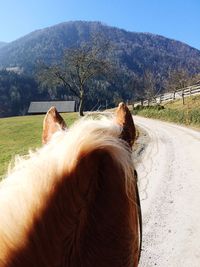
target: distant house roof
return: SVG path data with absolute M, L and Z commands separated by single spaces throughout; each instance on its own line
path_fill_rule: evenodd
M 55 106 L 59 113 L 60 112 L 74 112 L 75 110 L 75 101 L 50 101 L 48 102 L 31 102 L 28 110 L 28 114 L 41 114 L 45 113 L 53 106 Z

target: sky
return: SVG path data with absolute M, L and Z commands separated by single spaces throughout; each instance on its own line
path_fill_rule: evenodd
M 11 0 L 0 0 L 0 41 L 10 42 L 27 34 L 35 30 L 55 25 L 62 22 L 75 20 L 100 21 L 110 26 L 113 26 L 130 31 L 139 32 L 148 32 L 161 35 L 170 38 L 184 42 L 200 50 L 200 0 L 97 0 Z

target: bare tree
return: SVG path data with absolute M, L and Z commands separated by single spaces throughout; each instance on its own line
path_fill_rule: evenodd
M 79 112 L 80 116 L 83 116 L 84 104 L 85 99 L 87 99 L 87 86 L 89 81 L 100 76 L 105 76 L 111 68 L 111 62 L 104 58 L 105 53 L 104 52 L 111 48 L 110 42 L 102 38 L 93 38 L 92 42 L 85 43 L 78 47 L 67 49 L 64 54 L 64 56 L 61 63 L 50 66 L 43 66 L 42 70 L 39 75 L 39 79 L 42 83 L 47 85 L 62 86 L 72 94 L 79 100 Z
M 145 98 L 148 100 L 148 104 L 149 106 L 149 102 L 153 99 L 156 99 L 157 94 L 159 93 L 159 89 L 157 87 L 157 82 L 158 78 L 154 73 L 149 70 L 145 70 L 143 77 L 143 81 L 142 81 L 144 89 L 144 94 Z
M 177 69 L 179 70 L 174 70 L 169 72 L 169 77 L 166 83 L 166 90 L 169 92 L 173 92 L 174 96 L 173 97 L 175 100 L 175 95 L 178 90 L 182 89 L 183 89 L 190 84 L 191 80 L 191 78 L 189 74 L 186 70 L 182 69 Z M 185 104 L 184 95 L 184 91 L 182 90 L 181 95 L 183 103 L 184 104 Z
M 198 74 L 193 75 L 190 80 L 190 85 L 200 84 L 200 73 L 196 73 Z

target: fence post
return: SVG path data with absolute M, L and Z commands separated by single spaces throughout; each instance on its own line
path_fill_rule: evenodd
M 182 98 L 182 102 L 184 106 L 185 103 L 184 95 L 184 91 L 183 89 L 181 94 Z
M 173 93 L 173 100 L 175 100 L 175 96 L 176 92 L 175 90 Z

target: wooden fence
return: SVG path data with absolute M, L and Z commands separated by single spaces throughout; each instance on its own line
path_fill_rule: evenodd
M 146 100 L 142 100 L 134 103 L 134 106 L 142 105 L 142 102 L 144 106 L 151 105 L 159 104 L 178 99 L 184 99 L 184 97 L 186 97 L 200 94 L 200 84 L 196 84 L 198 85 L 194 85 L 183 88 L 179 90 L 174 91 L 158 95 L 153 98 Z

